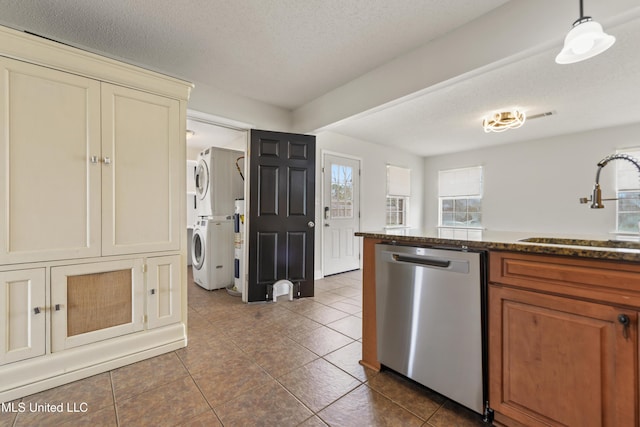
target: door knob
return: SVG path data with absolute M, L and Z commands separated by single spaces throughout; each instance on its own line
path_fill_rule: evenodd
M 315 227 L 315 223 L 313 221 L 309 221 L 307 225 L 308 225 L 309 228 L 313 228 Z

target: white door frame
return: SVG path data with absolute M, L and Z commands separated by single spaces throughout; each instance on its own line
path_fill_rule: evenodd
M 358 200 L 357 225 L 357 230 L 360 231 L 361 219 L 360 213 L 361 199 L 361 179 L 363 167 L 363 159 L 360 157 L 334 151 L 322 149 L 321 152 L 321 188 L 320 209 L 317 210 L 317 219 L 316 223 L 320 226 L 321 230 L 319 238 L 320 242 L 320 248 L 322 271 L 322 277 L 325 277 L 326 265 L 324 251 L 324 246 L 326 242 L 325 234 L 326 228 L 324 225 L 324 211 L 326 192 L 331 190 L 325 187 L 325 160 L 327 155 L 343 158 L 359 162 L 358 186 L 358 190 L 355 196 Z M 362 259 L 360 254 L 359 268 L 362 268 Z M 358 249 L 361 255 L 362 251 L 361 246 L 358 242 Z
M 186 119 L 196 121 L 210 125 L 228 128 L 244 132 L 245 134 L 245 156 L 243 168 L 244 176 L 245 213 L 250 210 L 248 197 L 249 193 L 249 172 L 248 168 L 249 164 L 248 158 L 249 154 L 250 130 L 256 127 L 252 124 L 238 121 L 194 110 L 187 109 Z M 247 303 L 246 283 L 248 279 L 248 267 L 247 263 L 249 252 L 248 245 L 244 241 L 243 248 L 243 258 L 244 262 L 241 262 L 240 280 L 243 291 L 241 298 L 243 302 Z M 248 215 L 245 215 L 245 221 L 242 230 L 242 236 L 246 238 L 248 229 Z M 185 268 L 184 279 L 186 282 L 186 270 Z M 185 243 L 191 245 L 190 241 Z M 185 302 L 185 310 L 187 310 Z

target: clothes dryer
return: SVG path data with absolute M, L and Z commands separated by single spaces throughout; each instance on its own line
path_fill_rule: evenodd
M 236 160 L 244 154 L 237 151 L 211 147 L 201 152 L 198 156 L 195 174 L 196 200 L 196 215 L 200 217 L 213 217 L 233 215 L 234 211 L 234 203 L 236 199 L 244 197 L 244 185 L 242 177 L 236 167 Z
M 233 221 L 230 217 L 226 219 L 213 219 L 201 218 L 195 223 L 191 244 L 193 280 L 204 289 L 211 290 L 223 288 L 234 284 L 234 228 Z
M 212 208 L 213 201 L 212 196 L 213 189 L 211 183 L 211 169 L 213 165 L 213 148 L 209 148 L 199 153 L 195 172 L 196 213 L 196 215 L 200 217 L 207 217 L 213 215 Z

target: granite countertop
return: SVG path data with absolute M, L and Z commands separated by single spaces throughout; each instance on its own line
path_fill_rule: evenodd
M 373 232 L 356 232 L 356 236 L 392 241 L 398 241 L 449 247 L 522 252 L 579 257 L 634 262 L 640 262 L 640 239 L 636 236 L 622 236 L 613 234 L 591 235 L 564 235 L 553 233 L 531 232 L 508 232 L 483 230 L 473 233 L 474 237 L 465 239 L 440 237 L 438 228 L 431 229 L 390 229 Z M 529 238 L 534 241 L 522 241 Z

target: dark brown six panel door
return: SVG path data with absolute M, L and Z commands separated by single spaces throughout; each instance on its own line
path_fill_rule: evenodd
M 264 301 L 270 298 L 270 285 L 281 279 L 286 279 L 294 283 L 294 297 L 309 297 L 314 295 L 314 248 L 315 218 L 315 136 L 256 130 L 251 130 L 250 152 L 249 239 L 248 302 Z

